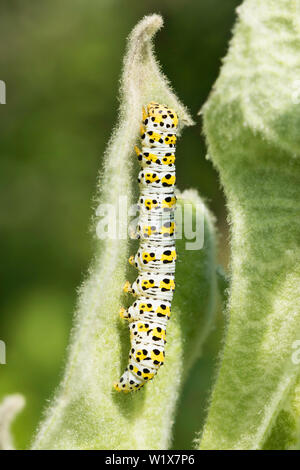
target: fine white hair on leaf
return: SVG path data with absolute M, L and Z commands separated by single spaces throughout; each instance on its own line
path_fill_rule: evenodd
M 25 400 L 23 396 L 19 394 L 15 394 L 6 396 L 0 404 L 0 450 L 14 450 L 13 439 L 11 433 L 10 427 L 12 422 L 19 413 L 21 412 L 25 405 Z

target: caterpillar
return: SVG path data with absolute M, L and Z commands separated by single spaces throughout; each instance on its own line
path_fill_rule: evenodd
M 137 269 L 139 273 L 137 278 L 132 285 L 127 281 L 123 289 L 137 298 L 128 309 L 122 308 L 119 313 L 121 318 L 129 322 L 131 349 L 130 349 L 128 366 L 118 382 L 113 385 L 115 389 L 126 393 L 137 390 L 154 377 L 165 359 L 166 327 L 171 314 L 171 304 L 175 287 L 175 267 L 176 259 L 175 234 L 175 215 L 176 197 L 174 191 L 174 186 L 176 181 L 175 168 L 175 158 L 176 132 L 178 124 L 178 118 L 176 113 L 166 106 L 151 101 L 143 110 L 141 132 L 142 150 L 135 146 L 135 150 L 141 167 L 138 177 L 138 182 L 140 186 L 140 194 L 138 202 L 139 214 L 136 237 L 141 241 L 137 253 L 129 258 L 129 263 Z

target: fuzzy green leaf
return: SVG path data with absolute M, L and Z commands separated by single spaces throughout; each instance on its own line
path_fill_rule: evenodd
M 33 447 L 37 449 L 161 449 L 169 447 L 176 404 L 182 381 L 182 376 L 196 357 L 209 329 L 213 318 L 216 281 L 214 256 L 215 240 L 212 218 L 203 205 L 203 216 L 205 220 L 205 248 L 198 251 L 185 251 L 183 240 L 178 242 L 179 259 L 176 280 L 178 286 L 174 298 L 173 315 L 169 323 L 166 363 L 155 379 L 140 391 L 129 395 L 118 394 L 111 386 L 120 376 L 127 362 L 129 347 L 129 328 L 119 319 L 118 312 L 124 301 L 122 287 L 127 277 L 129 246 L 127 239 L 97 241 L 97 254 L 89 275 L 80 291 L 79 302 L 64 378 L 53 402 L 37 434 Z M 126 196 L 132 201 L 134 171 L 132 150 L 138 136 L 141 119 L 141 107 L 153 99 L 173 107 L 178 114 L 181 125 L 193 123 L 189 116 L 170 89 L 154 58 L 151 43 L 152 37 L 162 25 L 162 18 L 156 14 L 143 19 L 135 28 L 129 38 L 121 85 L 120 121 L 106 152 L 104 174 L 100 180 L 100 202 L 118 205 L 119 196 Z M 181 195 L 194 203 L 201 202 L 194 191 Z M 131 276 L 136 275 L 132 268 Z
M 222 360 L 205 427 L 200 444 L 200 449 L 250 449 L 299 447 L 299 389 L 295 385 L 299 376 L 299 362 L 292 360 L 295 342 L 300 340 L 300 228 L 299 221 L 300 199 L 300 149 L 299 130 L 300 122 L 299 91 L 300 55 L 299 1 L 281 0 L 246 0 L 238 10 L 239 17 L 228 53 L 213 92 L 204 108 L 204 126 L 211 157 L 218 170 L 226 194 L 231 224 L 232 259 L 231 264 L 231 286 L 228 304 L 229 322 Z
M 282 406 L 278 414 L 274 424 L 265 443 L 264 444 L 263 449 L 268 450 L 288 450 L 299 449 L 300 437 L 300 382 L 299 376 L 296 385 L 291 388 L 290 392 Z

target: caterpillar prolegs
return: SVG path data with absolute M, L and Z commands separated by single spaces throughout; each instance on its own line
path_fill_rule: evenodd
M 135 148 L 140 163 L 142 168 L 137 179 L 140 185 L 139 210 L 139 219 L 137 227 L 137 236 L 140 240 L 140 246 L 136 255 L 129 258 L 129 262 L 138 269 L 139 274 L 132 286 L 127 281 L 123 290 L 137 297 L 132 306 L 128 310 L 121 308 L 120 317 L 129 321 L 131 346 L 128 366 L 118 382 L 113 385 L 117 391 L 129 392 L 140 388 L 155 375 L 165 359 L 166 328 L 171 312 L 171 305 L 175 284 L 175 266 L 176 258 L 175 235 L 175 215 L 176 197 L 174 193 L 175 177 L 175 156 L 176 132 L 178 121 L 176 113 L 166 106 L 151 101 L 143 111 L 143 123 L 141 127 L 142 150 Z

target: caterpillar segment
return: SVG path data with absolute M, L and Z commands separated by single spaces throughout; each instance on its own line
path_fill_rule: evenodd
M 123 307 L 121 308 L 119 313 L 121 318 L 127 320 L 128 322 L 140 320 L 140 319 L 149 321 L 153 321 L 162 325 L 166 325 L 171 315 L 171 302 L 165 300 L 163 301 L 156 299 L 151 299 L 147 297 L 141 297 L 132 304 L 127 310 Z
M 176 134 L 172 133 L 165 134 L 164 132 L 160 131 L 146 130 L 148 129 L 142 126 L 140 131 L 141 135 L 141 138 L 144 142 L 145 146 L 150 147 L 150 149 L 154 147 L 157 147 L 160 143 L 160 145 L 170 149 L 170 148 L 174 149 L 176 145 Z
M 163 170 L 165 167 L 171 170 L 175 170 L 175 153 L 170 150 L 166 151 L 159 150 L 152 148 L 146 148 L 144 147 L 142 152 L 137 146 L 135 149 L 139 163 L 140 163 L 142 168 L 148 168 L 150 167 L 158 171 Z
M 138 207 L 140 212 L 143 216 L 150 213 L 155 215 L 157 213 L 164 214 L 173 211 L 176 204 L 176 197 L 172 194 L 154 194 L 150 192 L 143 191 L 143 196 L 140 196 L 138 203 Z
M 176 248 L 175 243 L 175 215 L 176 199 L 174 188 L 176 182 L 175 161 L 176 132 L 178 124 L 177 114 L 167 106 L 152 102 L 142 109 L 141 140 L 142 148 L 134 147 L 141 167 L 138 177 L 140 192 L 138 203 L 139 217 L 135 237 L 140 240 L 140 247 L 135 255 L 130 256 L 129 263 L 138 270 L 138 276 L 132 285 L 127 281 L 124 286 L 123 291 L 135 297 L 134 303 L 126 310 L 123 306 L 119 312 L 120 317 L 129 323 L 131 347 L 127 366 L 119 381 L 114 384 L 114 388 L 119 392 L 127 393 L 138 390 L 154 377 L 165 360 L 166 329 L 171 313 L 171 304 L 175 287 Z
M 148 169 L 147 170 L 143 170 L 139 173 L 138 180 L 142 192 L 146 187 L 149 191 L 158 190 L 164 190 L 164 192 L 173 193 L 176 180 L 175 171 L 166 171 L 160 172 Z
M 140 247 L 136 255 L 129 258 L 129 263 L 134 266 L 140 271 L 146 271 L 173 273 L 175 272 L 176 252 L 176 248 L 172 244 L 169 246 L 158 246 L 156 247 L 151 244 L 143 243 Z
M 153 215 L 140 213 L 139 224 L 138 222 L 136 234 L 137 238 L 143 240 L 147 240 L 150 242 L 156 242 L 159 246 L 159 244 L 163 245 L 171 240 L 173 241 L 175 237 L 175 223 L 173 211 L 170 211 L 168 216 L 158 216 L 156 212 L 154 217 Z
M 158 299 L 167 300 L 172 300 L 174 289 L 175 291 L 175 278 L 174 274 L 156 273 L 152 273 L 149 272 L 140 274 L 132 285 L 127 281 L 124 286 L 124 292 L 129 293 L 136 297 L 144 294 L 148 296 L 154 296 Z

